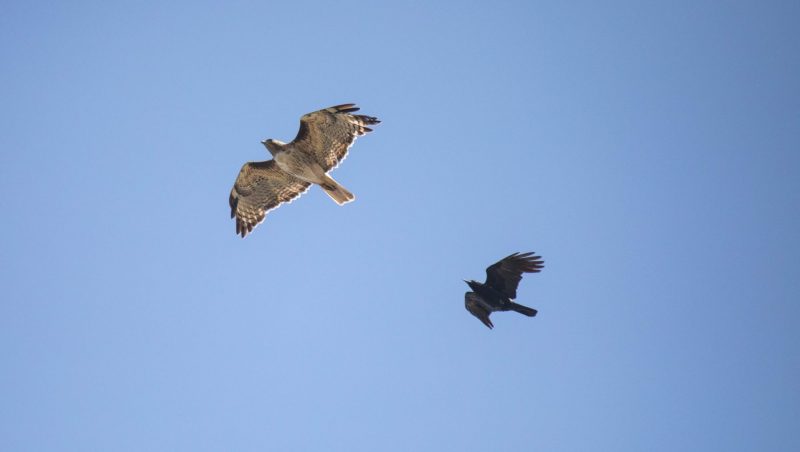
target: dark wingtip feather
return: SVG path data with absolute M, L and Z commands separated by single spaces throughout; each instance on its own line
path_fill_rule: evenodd
M 229 197 L 229 204 L 231 208 L 231 218 L 234 218 L 235 214 L 235 211 L 238 204 L 238 198 L 236 197 L 231 193 Z
M 382 121 L 379 120 L 375 117 L 363 115 L 355 115 L 353 116 L 362 122 L 366 125 L 371 125 L 378 124 Z
M 243 238 L 252 230 L 252 228 L 247 227 L 250 226 L 239 218 L 237 218 L 236 223 L 236 234 L 241 236 Z
M 350 113 L 361 110 L 359 106 L 358 108 L 355 103 L 348 103 L 346 104 L 342 104 L 331 107 L 330 108 L 334 109 L 338 113 Z
M 525 253 L 516 253 L 508 257 L 521 264 L 523 271 L 530 273 L 535 273 L 540 272 L 543 267 L 544 269 L 544 260 L 534 252 L 529 252 Z

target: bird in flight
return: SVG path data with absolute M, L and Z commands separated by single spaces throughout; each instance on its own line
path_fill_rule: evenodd
M 231 218 L 236 218 L 236 232 L 243 238 L 264 220 L 267 212 L 298 197 L 307 191 L 311 184 L 318 184 L 337 204 L 342 205 L 355 199 L 354 195 L 327 174 L 346 158 L 349 149 L 357 137 L 372 131 L 368 126 L 380 123 L 376 117 L 352 114 L 360 109 L 354 104 L 342 104 L 306 114 L 300 118 L 300 129 L 294 140 L 289 143 L 268 139 L 261 142 L 273 156 L 272 160 L 244 163 L 230 193 Z
M 486 269 L 486 283 L 481 283 L 473 280 L 465 281 L 473 291 L 465 293 L 465 307 L 471 314 L 480 320 L 489 328 L 493 328 L 493 324 L 489 317 L 492 312 L 512 310 L 530 317 L 537 315 L 537 310 L 518 304 L 513 301 L 516 297 L 516 292 L 523 273 L 539 273 L 544 266 L 544 262 L 541 257 L 530 251 L 529 253 L 515 253 L 504 258 Z

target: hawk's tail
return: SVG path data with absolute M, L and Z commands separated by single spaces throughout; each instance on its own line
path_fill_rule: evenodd
M 342 205 L 352 201 L 356 198 L 354 195 L 329 176 L 325 174 L 323 182 L 320 185 L 325 191 L 337 204 Z
M 513 302 L 511 302 L 509 306 L 514 311 L 530 317 L 535 317 L 538 311 L 532 308 L 527 307 Z

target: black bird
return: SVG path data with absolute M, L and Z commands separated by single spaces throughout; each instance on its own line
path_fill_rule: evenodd
M 516 297 L 516 291 L 523 273 L 539 273 L 544 266 L 544 262 L 541 257 L 530 251 L 529 253 L 515 253 L 504 258 L 486 269 L 487 278 L 485 284 L 473 280 L 465 281 L 474 292 L 465 292 L 465 306 L 468 311 L 491 329 L 493 325 L 489 317 L 492 312 L 512 310 L 530 317 L 537 315 L 537 310 L 512 302 Z

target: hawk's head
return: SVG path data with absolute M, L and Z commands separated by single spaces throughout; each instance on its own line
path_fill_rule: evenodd
M 281 148 L 286 144 L 277 140 L 267 139 L 261 142 L 270 152 L 274 156 L 283 150 Z

